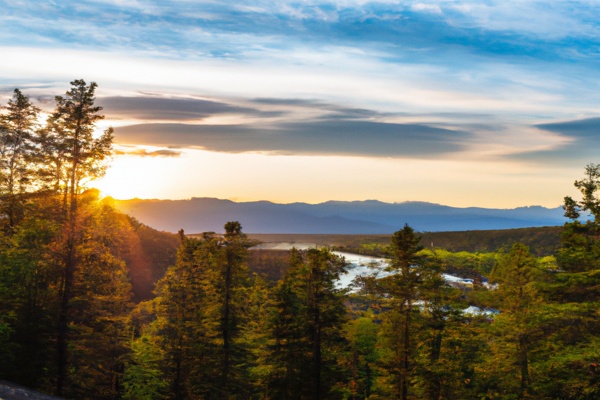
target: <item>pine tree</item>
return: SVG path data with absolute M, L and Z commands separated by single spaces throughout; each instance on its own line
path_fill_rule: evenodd
M 78 239 L 73 250 L 77 262 L 73 264 L 66 314 L 63 313 L 65 284 L 64 275 L 60 275 L 57 287 L 62 291 L 58 305 L 59 317 L 59 335 L 62 321 L 67 317 L 68 329 L 66 339 L 68 351 L 62 356 L 70 374 L 63 376 L 61 390 L 68 396 L 83 398 L 93 392 L 98 399 L 108 399 L 117 397 L 121 390 L 122 374 L 129 339 L 127 335 L 126 326 L 127 316 L 131 308 L 131 288 L 125 263 L 118 256 L 119 236 L 125 236 L 130 228 L 127 218 L 119 218 L 113 208 L 98 201 L 98 191 L 87 191 L 79 196 L 76 222 Z M 70 238 L 63 236 L 50 245 L 57 256 L 65 255 L 65 242 Z M 60 369 L 57 365 L 57 378 L 61 378 Z M 55 265 L 62 266 L 59 259 Z
M 92 180 L 103 175 L 106 168 L 104 161 L 111 153 L 113 134 L 112 128 L 107 129 L 98 138 L 94 137 L 96 123 L 105 117 L 98 113 L 103 109 L 95 104 L 95 92 L 97 85 L 94 81 L 88 85 L 83 79 L 71 81 L 71 89 L 63 96 L 55 96 L 56 108 L 48 120 L 48 130 L 56 141 L 55 149 L 60 149 L 62 160 L 61 165 L 64 170 L 64 178 L 67 184 L 65 191 L 68 196 L 69 214 L 73 214 L 77 207 L 77 196 L 86 180 Z
M 167 373 L 170 378 L 176 399 L 198 396 L 210 398 L 229 398 L 233 396 L 247 396 L 252 386 L 248 379 L 248 350 L 244 343 L 243 326 L 247 321 L 250 278 L 245 260 L 250 243 L 243 233 L 239 222 L 230 222 L 225 225 L 225 235 L 205 234 L 201 239 L 187 238 L 181 231 L 182 244 L 179 251 L 177 264 L 169 269 L 157 288 L 157 329 L 161 333 L 167 360 Z
M 278 285 L 275 291 L 275 314 L 273 323 L 274 349 L 273 347 L 274 372 L 272 388 L 274 397 L 285 399 L 308 398 L 327 398 L 341 378 L 337 373 L 338 366 L 336 353 L 343 342 L 342 327 L 346 320 L 345 291 L 337 288 L 335 283 L 346 270 L 347 266 L 346 262 L 325 249 L 310 249 L 303 253 L 293 250 L 290 259 L 290 266 L 284 278 Z
M 7 113 L 0 115 L 0 201 L 3 213 L 7 218 L 8 228 L 12 230 L 24 217 L 25 196 L 36 188 L 35 175 L 35 156 L 36 149 L 34 143 L 37 127 L 37 119 L 40 109 L 32 104 L 27 96 L 23 94 L 19 89 L 15 89 L 12 98 L 4 108 Z
M 83 231 L 82 218 L 78 211 L 77 202 L 86 179 L 93 179 L 102 175 L 105 169 L 104 160 L 110 155 L 112 144 L 112 129 L 108 129 L 98 138 L 94 138 L 95 123 L 104 117 L 98 113 L 102 108 L 94 105 L 97 85 L 92 82 L 89 86 L 82 79 L 71 82 L 72 87 L 64 96 L 56 96 L 56 109 L 48 120 L 47 131 L 51 132 L 55 145 L 47 148 L 59 150 L 62 158 L 59 163 L 62 169 L 59 177 L 64 180 L 63 211 L 64 223 L 56 251 L 60 255 L 61 265 L 60 302 L 57 333 L 57 372 L 56 393 L 61 396 L 66 382 L 69 362 L 68 357 L 69 325 L 72 318 L 70 307 L 74 294 L 74 286 L 81 269 L 81 256 L 78 252 L 83 240 Z
M 379 280 L 378 285 L 380 291 L 390 298 L 390 305 L 391 309 L 388 313 L 388 324 L 385 325 L 393 338 L 391 344 L 394 356 L 390 366 L 393 372 L 394 397 L 404 400 L 408 398 L 410 378 L 412 374 L 414 353 L 413 337 L 412 333 L 413 327 L 414 302 L 419 299 L 419 286 L 421 282 L 421 270 L 424 264 L 424 260 L 418 253 L 422 248 L 419 244 L 420 238 L 407 224 L 403 229 L 394 233 L 391 240 L 390 251 L 390 261 L 386 271 L 391 274 Z
M 451 296 L 451 290 L 446 284 L 441 274 L 441 264 L 436 258 L 421 251 L 420 238 L 410 226 L 406 225 L 403 229 L 393 233 L 388 250 L 389 262 L 383 270 L 384 277 L 375 276 L 361 278 L 362 292 L 375 296 L 373 301 L 382 309 L 380 344 L 382 350 L 379 363 L 384 372 L 374 390 L 380 395 L 405 400 L 414 395 L 426 398 L 438 398 L 443 390 L 443 374 L 441 369 L 444 335 L 452 309 L 448 306 Z
M 231 390 L 244 391 L 246 386 L 244 374 L 234 369 L 234 365 L 239 365 L 245 357 L 245 349 L 237 345 L 242 325 L 246 322 L 244 310 L 247 300 L 244 288 L 249 287 L 249 271 L 246 264 L 248 248 L 250 244 L 245 234 L 243 234 L 241 224 L 235 220 L 224 225 L 225 231 L 224 240 L 218 243 L 221 255 L 216 275 L 217 290 L 221 313 L 221 320 L 220 327 L 222 342 L 222 355 L 220 385 L 221 398 L 229 398 Z
M 349 350 L 346 363 L 351 374 L 351 378 L 347 392 L 352 399 L 368 399 L 371 395 L 379 374 L 377 368 L 379 357 L 377 346 L 379 331 L 379 325 L 372 310 L 367 310 L 364 315 L 350 321 L 345 328 L 345 335 L 349 344 Z
M 202 241 L 194 238 L 188 238 L 180 231 L 181 244 L 178 252 L 176 264 L 168 269 L 166 274 L 157 284 L 156 295 L 156 320 L 153 324 L 152 330 L 156 333 L 158 341 L 164 353 L 164 363 L 163 370 L 169 384 L 169 390 L 177 400 L 186 398 L 194 392 L 193 381 L 206 381 L 206 375 L 214 377 L 214 373 L 211 367 L 214 362 L 208 362 L 206 355 L 211 354 L 215 348 L 212 340 L 214 336 L 209 334 L 211 329 L 206 323 L 205 295 L 204 282 L 207 278 L 201 264 L 196 263 L 196 254 L 206 244 Z M 194 363 L 200 360 L 204 363 L 203 374 L 196 374 Z
M 539 337 L 540 332 L 539 317 L 541 298 L 536 287 L 540 272 L 537 266 L 535 258 L 524 244 L 516 243 L 512 247 L 509 253 L 504 256 L 492 271 L 491 279 L 498 284 L 498 289 L 494 291 L 496 306 L 500 311 L 490 328 L 493 336 L 489 338 L 492 358 L 488 361 L 488 367 L 496 374 L 497 390 L 507 395 L 512 393 L 520 399 L 527 398 L 531 395 L 532 379 L 531 367 L 532 363 L 531 357 Z M 494 388 L 495 384 L 490 384 L 490 391 Z

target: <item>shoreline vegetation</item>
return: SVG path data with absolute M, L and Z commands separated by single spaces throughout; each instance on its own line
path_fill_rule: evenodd
M 275 242 L 273 236 L 245 234 L 240 221 L 224 221 L 222 231 L 192 235 L 158 232 L 114 208 L 109 198 L 102 198 L 85 184 L 102 175 L 112 151 L 112 129 L 95 136 L 96 123 L 103 118 L 94 102 L 95 84 L 76 79 L 64 96 L 55 97 L 55 108 L 45 123 L 39 124 L 40 111 L 17 89 L 0 115 L 0 379 L 63 398 L 104 400 L 289 399 L 490 399 L 596 399 L 600 397 L 600 220 L 600 165 L 588 164 L 583 179 L 574 182 L 583 199 L 565 198 L 564 208 L 570 221 L 561 227 L 420 234 L 407 224 L 390 235 L 277 235 L 278 241 L 319 245 L 289 250 L 251 249 L 261 242 Z M 373 274 L 359 275 L 345 288 L 337 284 L 351 266 L 333 250 L 384 257 L 388 262 L 370 266 Z M 448 281 L 450 274 L 464 278 L 457 284 Z M 463 310 L 498 310 L 494 313 L 467 312 Z

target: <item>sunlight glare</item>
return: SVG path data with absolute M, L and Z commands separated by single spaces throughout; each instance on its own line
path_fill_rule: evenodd
M 100 190 L 103 196 L 108 196 L 118 199 L 145 198 L 156 198 L 158 190 L 157 189 L 169 182 L 176 173 L 173 169 L 174 159 L 165 157 L 142 157 L 130 155 L 116 156 L 104 177 L 93 182 L 88 185 L 95 187 Z

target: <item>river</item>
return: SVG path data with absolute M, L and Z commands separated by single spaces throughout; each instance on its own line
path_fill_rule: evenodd
M 336 285 L 338 288 L 347 288 L 357 276 L 362 276 L 371 275 L 378 272 L 380 277 L 386 276 L 388 273 L 383 270 L 387 264 L 387 259 L 383 258 L 344 252 L 340 252 L 334 251 L 333 253 L 345 259 L 350 265 L 346 273 L 342 275 Z M 255 249 L 282 250 L 290 250 L 293 248 L 300 250 L 319 247 L 312 243 L 265 243 L 255 247 Z M 467 286 L 472 286 L 474 280 L 459 277 L 448 274 L 443 274 L 445 280 L 448 282 L 458 283 Z

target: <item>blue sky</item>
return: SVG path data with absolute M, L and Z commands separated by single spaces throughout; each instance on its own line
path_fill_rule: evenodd
M 422 200 L 459 206 L 511 207 L 525 205 L 557 206 L 565 195 L 574 195 L 572 182 L 580 177 L 587 162 L 600 162 L 600 1 L 389 1 L 345 0 L 333 2 L 307 1 L 12 1 L 0 0 L 0 100 L 3 104 L 17 86 L 47 109 L 52 109 L 52 97 L 65 91 L 70 80 L 81 78 L 99 83 L 97 102 L 103 106 L 107 124 L 116 127 L 117 154 L 105 179 L 97 185 L 117 197 L 179 198 L 208 196 L 240 200 L 307 201 L 380 199 L 386 201 Z

